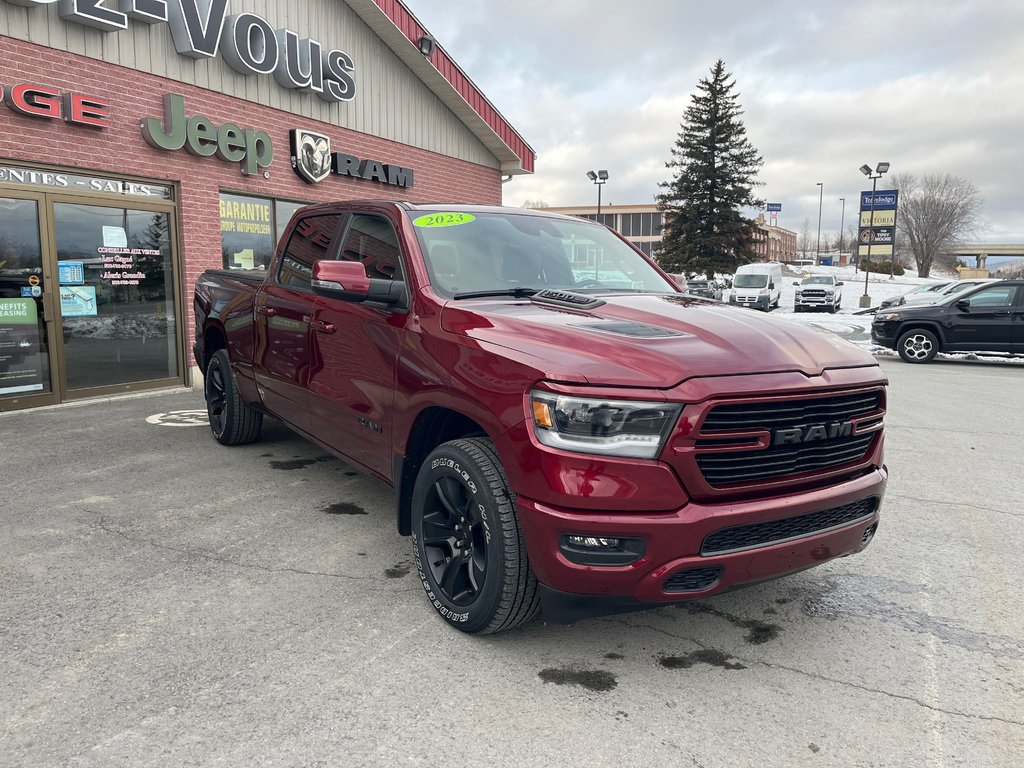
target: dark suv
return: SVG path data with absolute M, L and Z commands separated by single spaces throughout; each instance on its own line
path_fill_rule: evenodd
M 1003 280 L 994 282 L 927 304 L 909 304 L 876 313 L 872 326 L 872 338 L 877 344 L 897 350 L 903 361 L 914 363 L 930 362 L 938 352 L 994 352 L 1024 354 L 1024 280 Z

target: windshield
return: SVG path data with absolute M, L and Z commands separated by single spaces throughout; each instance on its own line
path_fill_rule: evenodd
M 833 278 L 830 276 L 812 276 L 804 279 L 802 282 L 803 285 L 833 285 Z
M 414 227 L 433 287 L 440 295 L 451 298 L 459 294 L 492 291 L 512 291 L 518 288 L 539 289 L 557 289 L 590 292 L 610 290 L 645 292 L 677 292 L 674 284 L 667 281 L 647 260 L 602 226 L 578 220 L 504 213 L 415 212 L 413 216 Z
M 739 288 L 761 288 L 766 287 L 768 283 L 768 279 L 767 275 L 749 274 L 736 274 L 734 282 L 734 287 Z

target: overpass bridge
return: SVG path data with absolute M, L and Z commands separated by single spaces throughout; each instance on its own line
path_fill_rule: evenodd
M 954 255 L 965 260 L 973 257 L 976 262 L 975 271 L 982 271 L 987 272 L 986 261 L 988 257 L 997 257 L 1024 258 L 1024 244 L 994 244 L 988 243 L 978 244 L 966 243 L 953 248 L 949 252 Z M 968 275 L 961 273 L 961 277 L 968 277 Z

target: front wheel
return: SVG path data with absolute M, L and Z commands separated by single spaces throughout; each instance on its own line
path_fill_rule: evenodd
M 494 633 L 511 629 L 531 619 L 539 610 L 538 586 L 528 561 L 525 544 L 515 510 L 513 494 L 492 443 L 484 438 L 468 438 L 443 443 L 427 457 L 417 477 L 412 497 L 412 534 L 419 578 L 435 610 L 451 625 L 466 633 Z
M 204 387 L 210 426 L 215 440 L 224 445 L 240 445 L 250 443 L 257 439 L 262 425 L 263 414 L 247 405 L 240 397 L 230 363 L 227 351 L 222 349 L 214 353 L 206 369 Z
M 907 363 L 924 363 L 929 362 L 935 357 L 939 350 L 939 343 L 937 337 L 930 331 L 923 329 L 915 329 L 902 334 L 897 344 L 897 349 L 900 356 Z

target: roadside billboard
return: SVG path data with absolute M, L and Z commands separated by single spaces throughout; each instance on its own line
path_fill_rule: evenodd
M 861 191 L 860 224 L 858 238 L 858 255 L 862 257 L 875 256 L 891 258 L 894 254 L 898 197 L 898 190 Z

